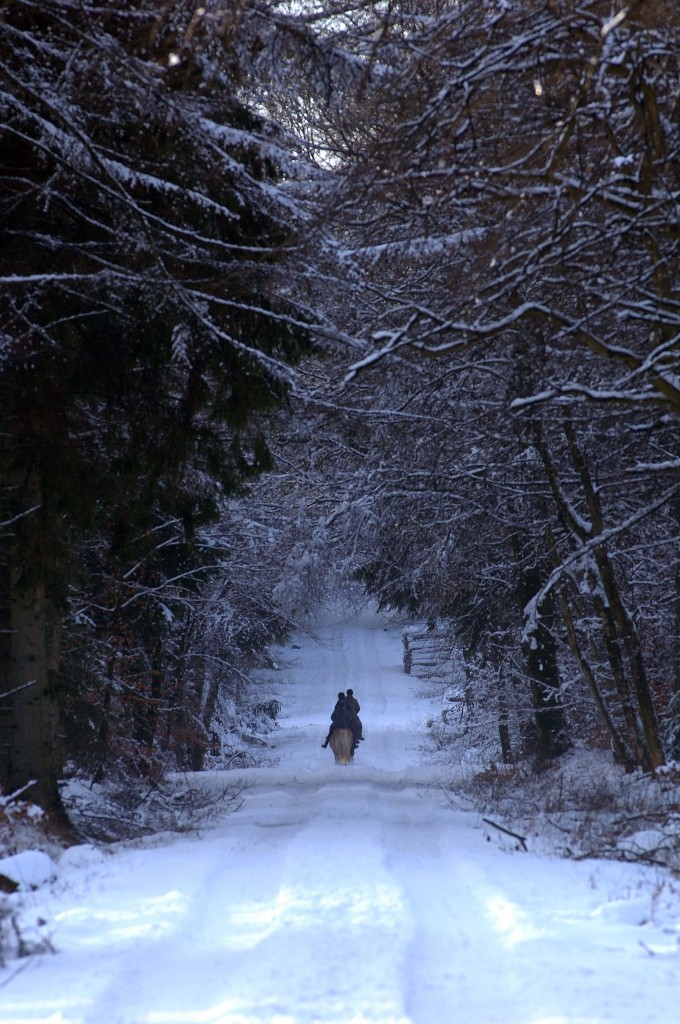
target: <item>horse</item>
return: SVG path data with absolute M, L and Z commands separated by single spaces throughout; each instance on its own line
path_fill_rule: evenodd
M 335 760 L 336 764 L 347 765 L 353 757 L 354 736 L 350 728 L 337 728 L 333 730 L 330 739 L 329 744 L 335 756 Z

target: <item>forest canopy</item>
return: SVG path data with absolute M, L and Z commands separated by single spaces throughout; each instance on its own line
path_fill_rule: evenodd
M 672 0 L 443 0 L 291 4 L 272 0 L 190 3 L 13 0 L 0 9 L 0 186 L 2 311 L 0 325 L 0 783 L 8 794 L 32 782 L 34 799 L 56 811 L 65 767 L 95 779 L 149 777 L 172 767 L 199 769 L 226 742 L 251 669 L 272 641 L 334 594 L 358 591 L 443 633 L 463 670 L 464 735 L 491 759 L 544 765 L 577 743 L 607 747 L 625 768 L 652 770 L 680 756 L 680 516 L 679 385 L 680 13 Z

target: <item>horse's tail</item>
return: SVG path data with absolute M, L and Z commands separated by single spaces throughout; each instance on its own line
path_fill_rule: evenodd
M 333 730 L 330 739 L 330 746 L 335 756 L 336 763 L 342 765 L 347 765 L 353 756 L 353 750 L 354 740 L 352 731 L 348 728 L 339 728 Z

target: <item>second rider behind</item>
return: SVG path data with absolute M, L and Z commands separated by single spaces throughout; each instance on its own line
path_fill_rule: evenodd
M 363 734 L 363 729 L 361 721 L 358 716 L 360 709 L 359 701 L 354 697 L 353 689 L 349 688 L 346 695 L 346 703 L 352 714 L 353 722 L 353 729 L 355 737 L 355 744 L 364 739 Z

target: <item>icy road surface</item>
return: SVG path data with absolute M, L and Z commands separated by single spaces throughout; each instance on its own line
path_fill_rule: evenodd
M 56 879 L 32 891 L 22 921 L 47 920 L 56 954 L 8 963 L 0 972 L 0 1023 L 9 1024 L 437 1024 L 676 1024 L 680 1019 L 679 898 L 667 876 L 627 864 L 567 861 L 512 850 L 472 812 L 453 809 L 441 785 L 448 771 L 422 763 L 428 702 L 417 695 L 418 682 L 402 672 L 400 631 L 367 617 L 322 626 L 281 653 L 281 670 L 272 674 L 272 693 L 284 703 L 280 731 L 272 733 L 277 765 L 228 775 L 248 782 L 239 811 L 216 817 L 200 835 L 168 836 L 107 849 L 73 847 L 56 864 Z M 360 702 L 366 738 L 350 767 L 335 767 L 331 752 L 320 748 L 337 693 L 350 685 Z M 206 777 L 222 787 L 225 772 Z

